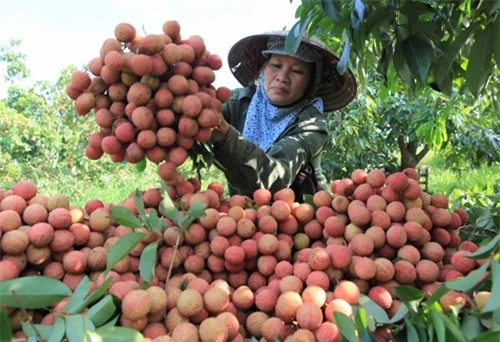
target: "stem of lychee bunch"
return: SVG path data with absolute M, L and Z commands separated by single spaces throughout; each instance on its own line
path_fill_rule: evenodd
M 165 282 L 165 289 L 167 289 L 168 282 L 171 276 L 172 270 L 173 270 L 173 266 L 180 241 L 181 232 L 180 229 L 177 233 L 177 236 L 176 243 L 173 247 L 174 249 L 172 257 L 170 264 Z
M 32 327 L 36 334 L 39 341 L 46 341 L 46 340 L 41 334 L 36 327 L 36 326 L 32 321 L 32 319 L 30 319 L 30 316 L 26 310 L 21 303 L 14 289 L 12 289 L 11 292 L 14 299 L 17 303 L 24 316 L 28 319 L 27 323 Z

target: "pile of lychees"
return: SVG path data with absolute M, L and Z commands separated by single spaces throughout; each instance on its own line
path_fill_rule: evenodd
M 350 317 L 361 296 L 366 295 L 393 317 L 401 304 L 394 290 L 394 286 L 405 285 L 423 289 L 427 297 L 444 282 L 467 275 L 483 263 L 466 257 L 479 248 L 474 243 L 460 240 L 457 229 L 469 219 L 463 209 L 450 210 L 447 198 L 439 193 L 431 195 L 421 190 L 415 170 L 409 169 L 388 175 L 377 168 L 369 171 L 355 170 L 350 177 L 331 181 L 330 189 L 317 192 L 310 203 L 296 203 L 294 191 L 287 187 L 273 194 L 265 189 L 256 190 L 252 198 L 239 195 L 224 197 L 223 185 L 211 182 L 204 190 L 195 178 L 167 184 L 167 194 L 185 213 L 194 203 L 205 203 L 205 216 L 198 218 L 178 237 L 180 230 L 176 221 L 163 217 L 167 224 L 161 233 L 151 233 L 105 275 L 107 252 L 117 240 L 134 230 L 110 219 L 110 207 L 123 206 L 138 214 L 133 195 L 116 204 L 104 203 L 97 199 L 88 201 L 83 207 L 69 204 L 69 199 L 61 195 L 45 196 L 37 193 L 36 185 L 23 179 L 5 192 L 0 191 L 0 220 L 1 242 L 0 281 L 37 274 L 61 280 L 72 290 L 88 275 L 94 289 L 108 278 L 113 278 L 108 292 L 121 300 L 121 316 L 118 324 L 138 330 L 150 341 L 241 341 L 253 337 L 267 341 L 284 340 L 338 341 L 339 329 L 332 319 L 332 312 L 341 312 Z M 159 242 L 154 279 L 144 289 L 138 269 L 140 253 L 153 241 Z M 446 313 L 453 305 L 471 305 L 471 298 L 465 293 L 450 291 L 438 301 Z M 165 196 L 159 187 L 141 191 L 141 200 L 147 210 L 157 210 Z M 49 310 L 35 310 L 33 321 L 51 325 L 64 305 L 63 301 Z M 18 320 L 13 326 L 16 336 L 23 336 Z M 8 311 L 13 322 L 19 317 L 19 309 Z M 191 187 L 177 186 L 183 182 L 191 183 Z
M 76 70 L 72 75 L 66 90 L 69 97 L 74 100 L 75 111 L 80 115 L 85 115 L 93 111 L 98 130 L 89 136 L 85 152 L 88 159 L 97 160 L 106 154 L 115 162 L 139 163 L 145 159 L 157 164 L 160 176 L 167 181 L 179 176 L 176 168 L 185 162 L 194 142 L 208 142 L 213 128 L 220 122 L 221 105 L 232 95 L 228 87 L 214 87 L 215 71 L 223 67 L 221 58 L 207 50 L 203 39 L 198 34 L 182 39 L 180 24 L 174 20 L 164 22 L 161 34 L 139 35 L 130 23 L 121 23 L 115 26 L 114 37 L 104 41 L 97 57 L 93 58 L 88 65 L 88 71 Z

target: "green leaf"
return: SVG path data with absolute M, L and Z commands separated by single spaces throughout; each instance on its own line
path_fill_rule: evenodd
M 405 324 L 407 333 L 407 337 L 406 340 L 409 341 L 420 341 L 419 335 L 415 327 L 410 321 L 409 319 L 405 318 Z
M 25 322 L 22 322 L 22 328 L 24 333 L 29 337 L 37 337 L 37 332 L 44 338 L 47 340 L 50 338 L 52 332 L 53 326 L 38 324 L 33 325 Z M 38 341 L 38 337 L 36 340 L 32 339 L 29 339 L 29 341 Z M 36 331 L 33 329 L 36 328 Z
M 477 315 L 468 313 L 464 313 L 464 315 L 462 319 L 461 328 L 462 332 L 468 340 L 474 339 L 473 338 L 480 335 L 482 331 L 481 325 L 481 321 Z
M 86 298 L 80 303 L 78 312 L 81 312 L 84 308 L 89 307 L 92 303 L 96 302 L 100 298 L 105 295 L 112 282 L 112 278 L 107 278 L 103 283 Z
M 461 331 L 459 327 L 455 324 L 445 315 L 440 312 L 436 313 L 438 314 L 445 326 L 447 331 L 451 334 L 453 338 L 452 340 L 454 341 L 463 342 L 467 342 L 467 340 Z
M 476 259 L 476 260 L 485 258 L 487 257 L 499 246 L 500 242 L 500 234 L 498 234 L 485 246 L 480 248 L 474 252 L 472 253 L 467 255 L 468 258 Z
M 403 285 L 394 287 L 396 294 L 401 301 L 406 304 L 406 306 L 414 312 L 418 312 L 418 307 L 420 303 L 424 297 L 424 292 L 414 287 Z
M 363 22 L 364 18 L 365 6 L 362 0 L 355 0 L 354 3 L 354 8 L 352 12 L 351 13 L 351 18 L 350 16 L 351 21 L 351 25 L 354 30 L 356 30 L 360 27 Z
M 166 227 L 166 223 L 159 217 L 156 211 L 152 208 L 151 207 L 149 213 L 146 218 L 147 222 L 149 228 L 157 232 L 161 232 L 164 227 Z
M 482 313 L 491 312 L 496 310 L 500 308 L 500 300 L 497 299 L 500 298 L 500 260 L 497 258 L 493 260 L 491 267 L 492 278 L 493 280 L 490 298 L 481 312 Z
M 136 330 L 131 328 L 121 327 L 103 327 L 98 329 L 93 333 L 88 333 L 91 337 L 91 341 L 112 341 L 135 342 L 140 342 L 144 341 L 144 336 L 140 332 Z
M 359 304 L 374 318 L 376 322 L 381 324 L 385 324 L 389 323 L 390 320 L 385 310 L 383 309 L 367 296 L 363 294 L 362 293 L 359 300 Z
M 433 293 L 425 302 L 426 306 L 428 306 L 428 307 L 432 305 L 436 302 L 445 294 L 451 290 L 444 284 L 440 286 L 438 290 Z
M 206 216 L 206 211 L 205 213 L 206 205 L 205 203 L 194 203 L 194 204 L 190 206 L 187 212 L 187 215 L 197 218 L 200 218 Z
M 330 0 L 323 0 L 325 1 L 321 1 L 322 8 L 324 12 L 327 16 L 329 18 L 333 21 L 338 22 L 339 20 L 338 16 L 337 16 L 335 7 L 332 1 Z
M 142 239 L 147 234 L 140 232 L 135 232 L 123 236 L 109 249 L 107 257 L 107 263 L 106 272 L 111 270 L 122 258 L 129 254 L 129 253 Z
M 80 313 L 81 310 L 76 311 L 75 308 L 80 305 L 83 300 L 87 295 L 89 293 L 91 284 L 87 275 L 80 282 L 71 296 L 66 304 L 63 308 L 63 310 L 67 311 L 72 314 Z
M 104 324 L 101 325 L 100 328 L 105 327 L 111 327 L 118 326 L 121 315 L 119 311 L 117 311 L 113 317 L 108 321 Z
M 496 331 L 500 331 L 500 309 L 497 309 L 493 311 L 491 315 L 491 323 L 492 329 Z
M 453 290 L 457 290 L 467 292 L 473 289 L 479 282 L 485 274 L 490 264 L 490 260 L 487 260 L 481 267 L 471 272 L 465 277 L 452 280 L 445 283 L 445 286 Z
M 86 317 L 92 321 L 95 326 L 100 326 L 108 321 L 115 313 L 117 309 L 114 303 L 112 295 L 107 295 L 97 303 L 90 307 L 86 313 Z
M 372 340 L 369 327 L 367 312 L 364 308 L 361 307 L 355 312 L 354 317 L 355 327 L 358 334 L 358 338 L 359 338 L 361 342 L 371 342 Z
M 285 39 L 285 52 L 295 54 L 305 33 L 308 25 L 311 19 L 312 13 L 309 13 L 302 22 L 302 20 L 295 23 L 290 30 Z
M 0 325 L 2 328 L 0 331 L 0 341 L 11 341 L 13 336 L 12 331 L 12 327 L 8 316 L 5 308 L 1 308 L 0 311 Z
M 152 281 L 154 274 L 157 256 L 157 252 L 158 242 L 153 242 L 146 246 L 141 254 L 139 263 L 139 267 L 140 275 L 144 281 L 148 282 L 148 283 Z
M 345 41 L 344 47 L 342 53 L 340 60 L 337 65 L 337 70 L 340 75 L 344 75 L 347 69 L 347 65 L 349 61 L 350 51 L 350 40 L 348 36 Z
M 474 338 L 470 339 L 470 342 L 498 342 L 500 339 L 500 331 L 496 330 L 498 331 L 490 331 L 484 332 Z
M 147 163 L 147 158 L 143 158 L 140 162 L 135 164 L 136 171 L 138 172 L 142 172 L 146 169 Z
M 392 324 L 400 321 L 408 314 L 409 310 L 407 306 L 403 303 L 402 303 L 398 310 L 391 319 L 388 323 Z
M 173 202 L 165 188 L 165 184 L 162 183 L 163 195 L 163 199 L 160 204 L 159 207 L 160 213 L 166 217 L 172 220 L 177 222 L 179 220 L 180 216 L 179 212 L 175 206 Z
M 75 315 L 65 316 L 66 328 L 66 335 L 69 341 L 70 342 L 84 341 L 84 319 L 82 315 L 79 314 Z
M 396 44 L 395 50 L 393 55 L 394 65 L 396 71 L 401 79 L 406 84 L 410 85 L 413 83 L 411 75 L 411 72 L 403 56 L 402 47 L 402 43 L 398 40 Z
M 456 59 L 462 47 L 469 38 L 476 26 L 475 23 L 467 28 L 461 31 L 448 48 L 444 51 L 444 55 L 439 59 L 439 62 L 436 67 L 435 78 L 437 83 L 441 84 L 445 78 L 446 75 L 448 75 L 450 70 L 453 63 Z
M 439 342 L 445 342 L 446 340 L 446 333 L 445 326 L 439 315 L 439 312 L 435 310 L 430 310 L 429 314 L 431 318 L 433 325 L 434 328 L 436 332 L 437 336 Z
M 111 218 L 121 225 L 123 225 L 132 228 L 138 228 L 142 227 L 142 224 L 138 217 L 129 209 L 121 206 L 113 206 L 110 208 L 112 215 L 111 213 Z
M 491 60 L 493 56 L 493 45 L 492 43 L 494 39 L 492 26 L 490 25 L 484 30 L 480 31 L 475 34 L 475 40 L 472 46 L 465 74 L 467 85 L 472 94 L 477 97 L 482 90 L 485 84 L 487 79 L 491 74 Z
M 494 39 L 493 42 L 494 60 L 498 68 L 499 66 L 500 68 L 500 43 L 499 39 Z M 493 34 L 494 37 L 499 37 L 500 35 L 500 16 L 498 15 L 497 15 L 495 20 L 492 25 L 493 26 L 493 30 L 495 30 Z M 496 3 L 500 5 L 500 1 L 496 1 L 498 2 Z
M 139 215 L 139 218 L 143 220 L 144 222 L 145 214 L 145 209 L 144 204 L 141 199 L 141 195 L 139 190 L 137 188 L 136 190 L 133 198 Z
M 65 320 L 61 317 L 55 317 L 54 322 L 54 326 L 53 324 L 52 330 L 48 339 L 48 342 L 58 342 L 62 340 L 65 334 L 66 325 L 65 324 Z
M 63 299 L 71 295 L 71 291 L 66 284 L 58 280 L 44 276 L 28 276 L 0 282 L 0 303 L 4 306 L 19 308 L 32 309 L 43 308 L 58 302 Z M 15 292 L 15 297 L 13 296 L 13 292 Z M 18 303 L 15 298 L 20 301 Z
M 355 329 L 354 324 L 350 318 L 344 314 L 339 312 L 333 312 L 333 319 L 334 323 L 338 326 L 341 337 L 341 342 L 355 342 L 356 340 Z
M 410 70 L 414 77 L 418 79 L 422 83 L 426 81 L 431 62 L 432 56 L 432 46 L 424 40 L 419 37 L 415 35 L 412 35 L 407 38 L 403 40 L 401 45 L 404 58 Z

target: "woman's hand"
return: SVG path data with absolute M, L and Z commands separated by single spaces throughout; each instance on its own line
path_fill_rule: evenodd
M 217 146 L 217 145 L 221 145 L 226 141 L 229 129 L 229 125 L 222 115 L 220 115 L 220 123 L 213 129 L 211 137 L 211 141 Z

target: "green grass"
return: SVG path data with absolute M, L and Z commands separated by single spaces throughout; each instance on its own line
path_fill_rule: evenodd
M 149 162 L 146 170 L 142 172 L 136 171 L 133 165 L 126 165 L 122 171 L 117 174 L 107 175 L 102 179 L 99 185 L 91 184 L 76 184 L 72 187 L 77 191 L 72 194 L 60 187 L 58 191 L 74 199 L 75 204 L 84 205 L 88 200 L 95 199 L 99 199 L 104 202 L 116 204 L 122 201 L 137 190 L 146 190 L 152 188 L 161 187 L 161 180 L 157 173 L 157 166 Z M 222 173 L 214 167 L 211 167 L 208 172 L 204 172 L 202 176 L 202 189 L 205 189 L 208 184 L 215 181 L 225 184 Z M 185 180 L 191 177 L 197 178 L 196 172 L 192 170 L 192 163 L 188 161 L 179 169 Z
M 38 175 L 39 179 L 31 179 L 38 187 L 38 194 L 49 196 L 56 194 L 62 194 L 67 196 L 72 204 L 84 205 L 88 201 L 92 199 L 99 199 L 107 203 L 119 203 L 136 190 L 146 190 L 150 188 L 160 186 L 160 179 L 157 173 L 156 165 L 149 162 L 145 172 L 138 172 L 134 165 L 124 164 L 122 168 L 114 172 L 92 175 L 93 182 L 86 181 L 78 174 Z M 500 185 L 500 162 L 490 166 L 484 166 L 474 169 L 453 170 L 445 166 L 443 159 L 439 154 L 429 153 L 419 165 L 429 165 L 428 186 L 429 194 L 442 193 L 450 199 L 450 203 L 458 203 L 465 195 L 474 198 L 479 194 L 483 195 L 498 194 Z M 225 185 L 225 179 L 219 170 L 213 166 L 206 170 L 202 171 L 202 190 L 210 183 L 216 181 Z M 180 169 L 185 179 L 198 176 L 192 169 L 192 165 L 189 160 Z M 8 190 L 10 184 L 0 182 L 0 189 Z
M 482 166 L 478 168 L 469 168 L 457 170 L 452 170 L 444 165 L 442 157 L 438 154 L 429 153 L 418 165 L 429 165 L 428 186 L 428 193 L 441 193 L 447 196 L 451 202 L 466 194 L 473 197 L 477 194 L 493 194 L 498 193 L 500 182 L 500 163 L 493 164 L 492 166 Z

